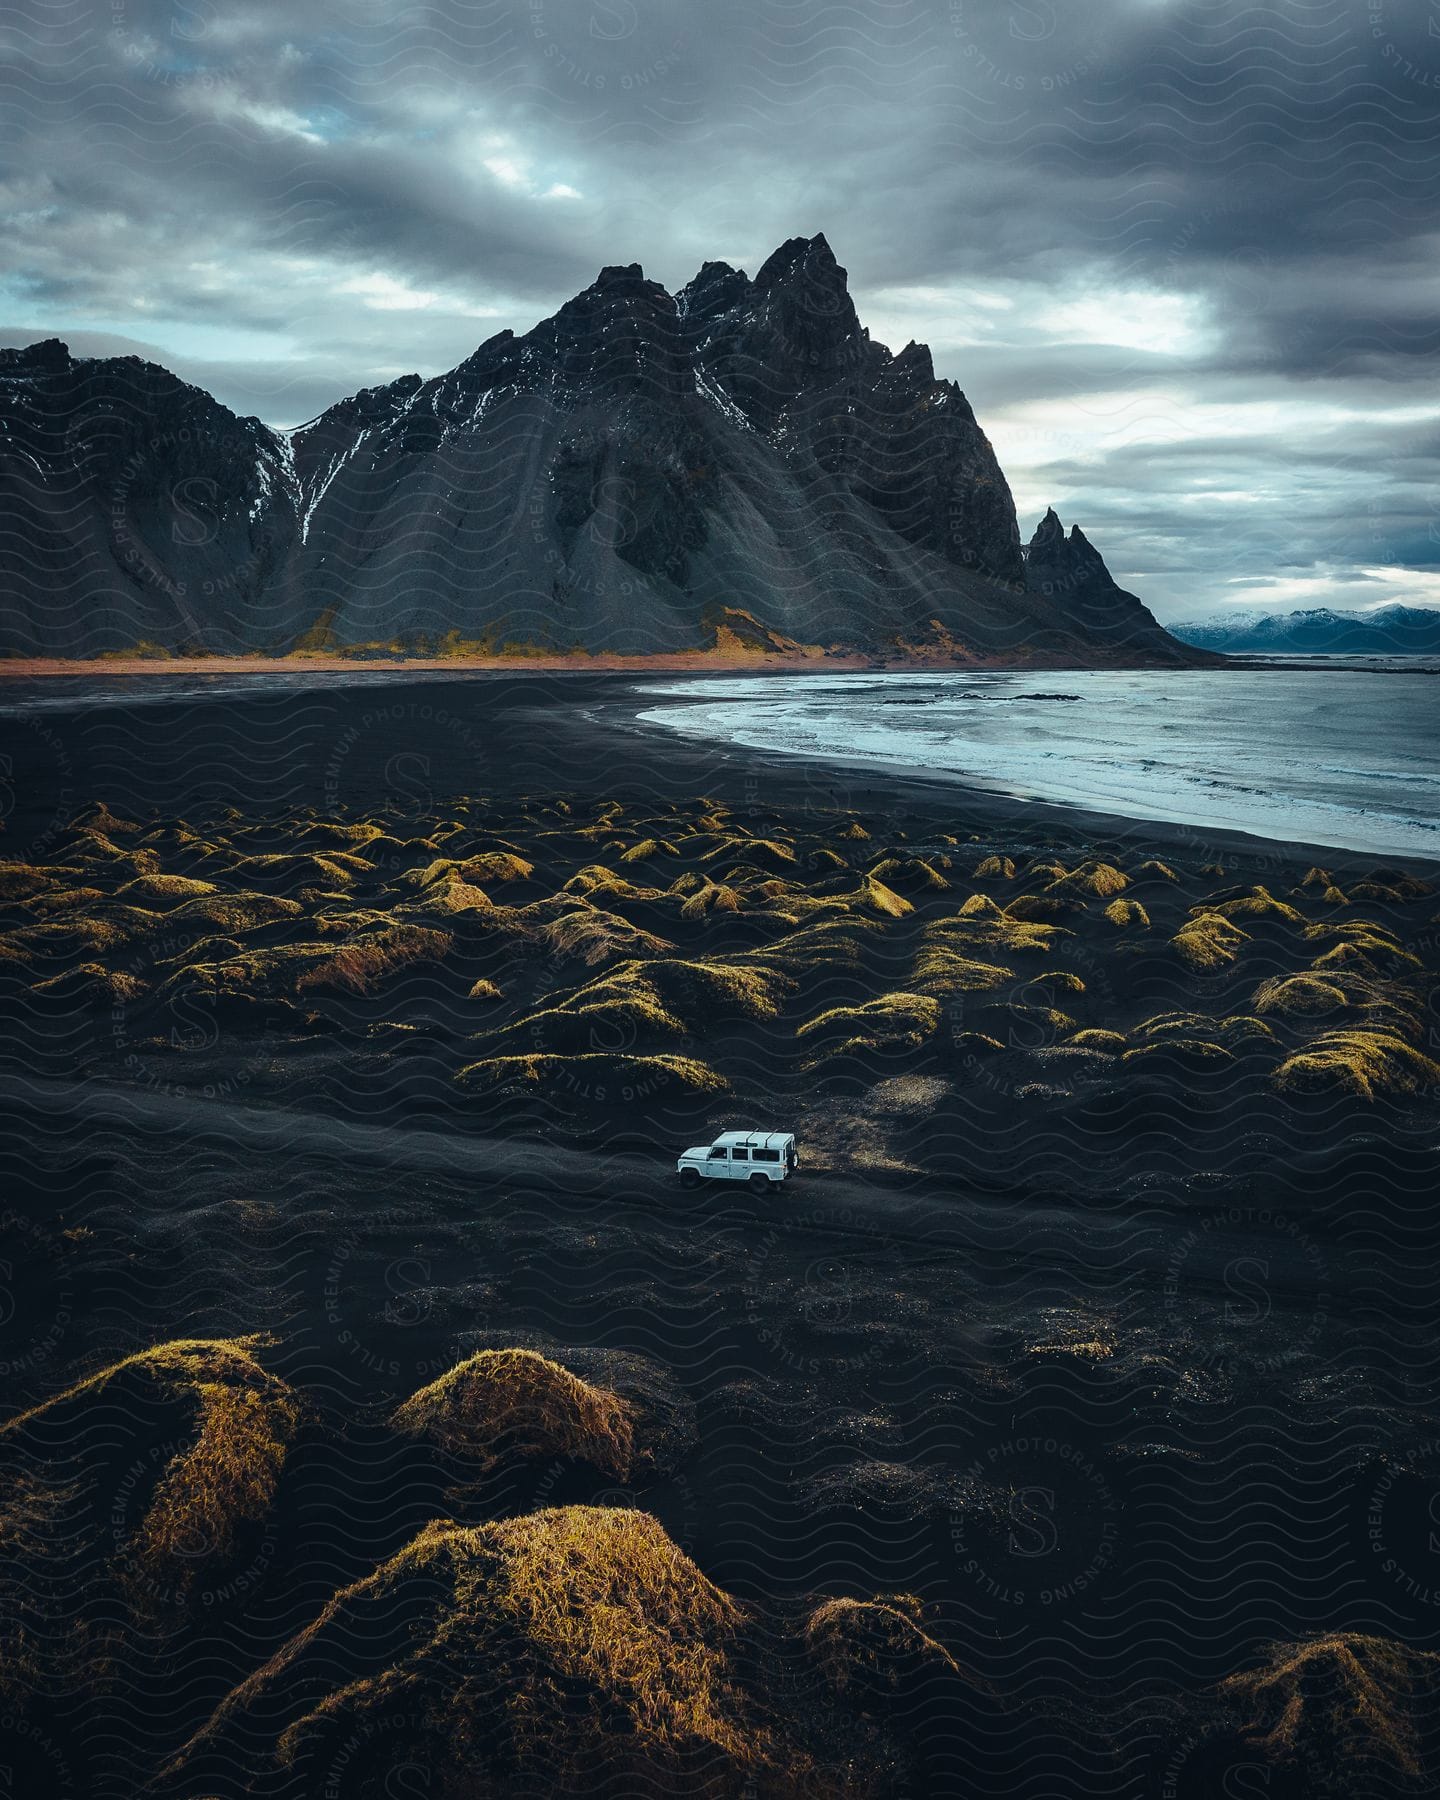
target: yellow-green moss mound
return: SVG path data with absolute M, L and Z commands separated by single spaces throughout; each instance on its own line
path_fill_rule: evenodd
M 1312 1016 L 1342 1010 L 1349 1004 L 1345 988 L 1339 983 L 1314 974 L 1301 973 L 1289 976 L 1270 978 L 1258 987 L 1251 1001 L 1258 1014 L 1273 1013 L 1285 1016 Z
M 589 1462 L 622 1482 L 628 1481 L 634 1456 L 634 1426 L 629 1405 L 613 1392 L 590 1384 L 536 1352 L 520 1349 L 480 1351 L 410 1397 L 393 1413 L 392 1424 L 406 1433 L 427 1437 L 490 1468 L 510 1457 L 568 1457 Z
M 1215 972 L 1234 962 L 1241 944 L 1247 940 L 1248 934 L 1225 917 L 1209 911 L 1191 918 L 1169 942 L 1182 962 L 1191 970 L 1202 974 Z
M 1103 915 L 1107 922 L 1120 929 L 1149 929 L 1150 917 L 1145 907 L 1138 900 L 1117 898 L 1111 901 L 1106 907 Z
M 1051 888 L 1060 891 L 1070 891 L 1095 897 L 1105 898 L 1123 892 L 1129 885 L 1128 877 L 1114 865 L 1100 860 L 1091 860 L 1052 881 Z
M 1342 1092 L 1369 1100 L 1416 1095 L 1440 1084 L 1440 1065 L 1393 1032 L 1358 1030 L 1328 1032 L 1287 1057 L 1274 1074 L 1276 1085 L 1283 1091 L 1295 1093 Z
M 482 852 L 466 860 L 457 871 L 464 882 L 486 886 L 526 880 L 534 875 L 535 864 L 512 851 L 496 851 Z
M 1074 1033 L 1067 1041 L 1068 1046 L 1114 1054 L 1122 1053 L 1127 1048 L 1127 1039 L 1121 1033 L 1101 1028 L 1087 1028 Z
M 949 891 L 950 882 L 932 863 L 922 858 L 891 858 L 882 859 L 869 871 L 870 877 L 897 892 L 905 894 Z
M 940 999 L 963 993 L 990 991 L 1003 987 L 1014 978 L 1014 972 L 1006 967 L 969 957 L 940 941 L 923 942 L 915 963 L 913 977 L 915 987 L 922 992 Z
M 1287 903 L 1279 900 L 1262 884 L 1245 894 L 1207 904 L 1193 911 L 1231 920 L 1239 918 L 1282 922 L 1289 924 L 1305 924 L 1304 915 Z

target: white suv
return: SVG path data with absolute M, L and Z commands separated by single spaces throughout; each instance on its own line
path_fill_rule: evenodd
M 782 1182 L 795 1172 L 798 1165 L 794 1134 L 748 1130 L 736 1130 L 722 1133 L 711 1145 L 688 1148 L 677 1161 L 677 1170 L 682 1187 L 695 1188 L 703 1178 L 746 1182 L 757 1192 L 768 1184 Z

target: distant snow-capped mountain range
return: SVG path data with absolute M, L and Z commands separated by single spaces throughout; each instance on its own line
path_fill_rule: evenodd
M 1227 653 L 1440 655 L 1440 607 L 1407 606 L 1396 602 L 1363 613 L 1321 608 L 1272 613 L 1251 610 L 1217 615 L 1170 624 L 1169 631 L 1183 641 L 1205 649 Z

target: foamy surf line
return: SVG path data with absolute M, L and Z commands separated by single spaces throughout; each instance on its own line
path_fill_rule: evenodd
M 840 765 L 895 769 L 954 779 L 991 795 L 1202 831 L 1238 832 L 1259 840 L 1430 860 L 1440 859 L 1440 739 L 1433 722 L 1435 687 L 1425 675 L 1398 676 L 1382 686 L 1345 671 L 1095 671 L 1067 673 L 1061 686 L 1025 674 L 829 676 L 647 685 L 641 692 L 667 702 L 639 713 L 637 721 L 699 739 Z

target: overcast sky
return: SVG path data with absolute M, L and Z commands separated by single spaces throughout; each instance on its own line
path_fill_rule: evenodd
M 612 263 L 635 261 L 673 289 L 709 257 L 754 269 L 785 236 L 825 231 L 876 338 L 930 342 L 938 369 L 966 389 L 1012 480 L 1026 536 L 1047 504 L 1084 526 L 1120 577 L 1171 619 L 1238 605 L 1372 605 L 1388 598 L 1440 600 L 1440 259 L 1440 0 L 608 0 L 10 0 L 1 15 L 0 182 L 3 188 L 0 343 L 60 334 L 79 352 L 141 351 L 274 425 L 294 425 L 358 386 L 448 368 L 502 326 L 524 331 Z

